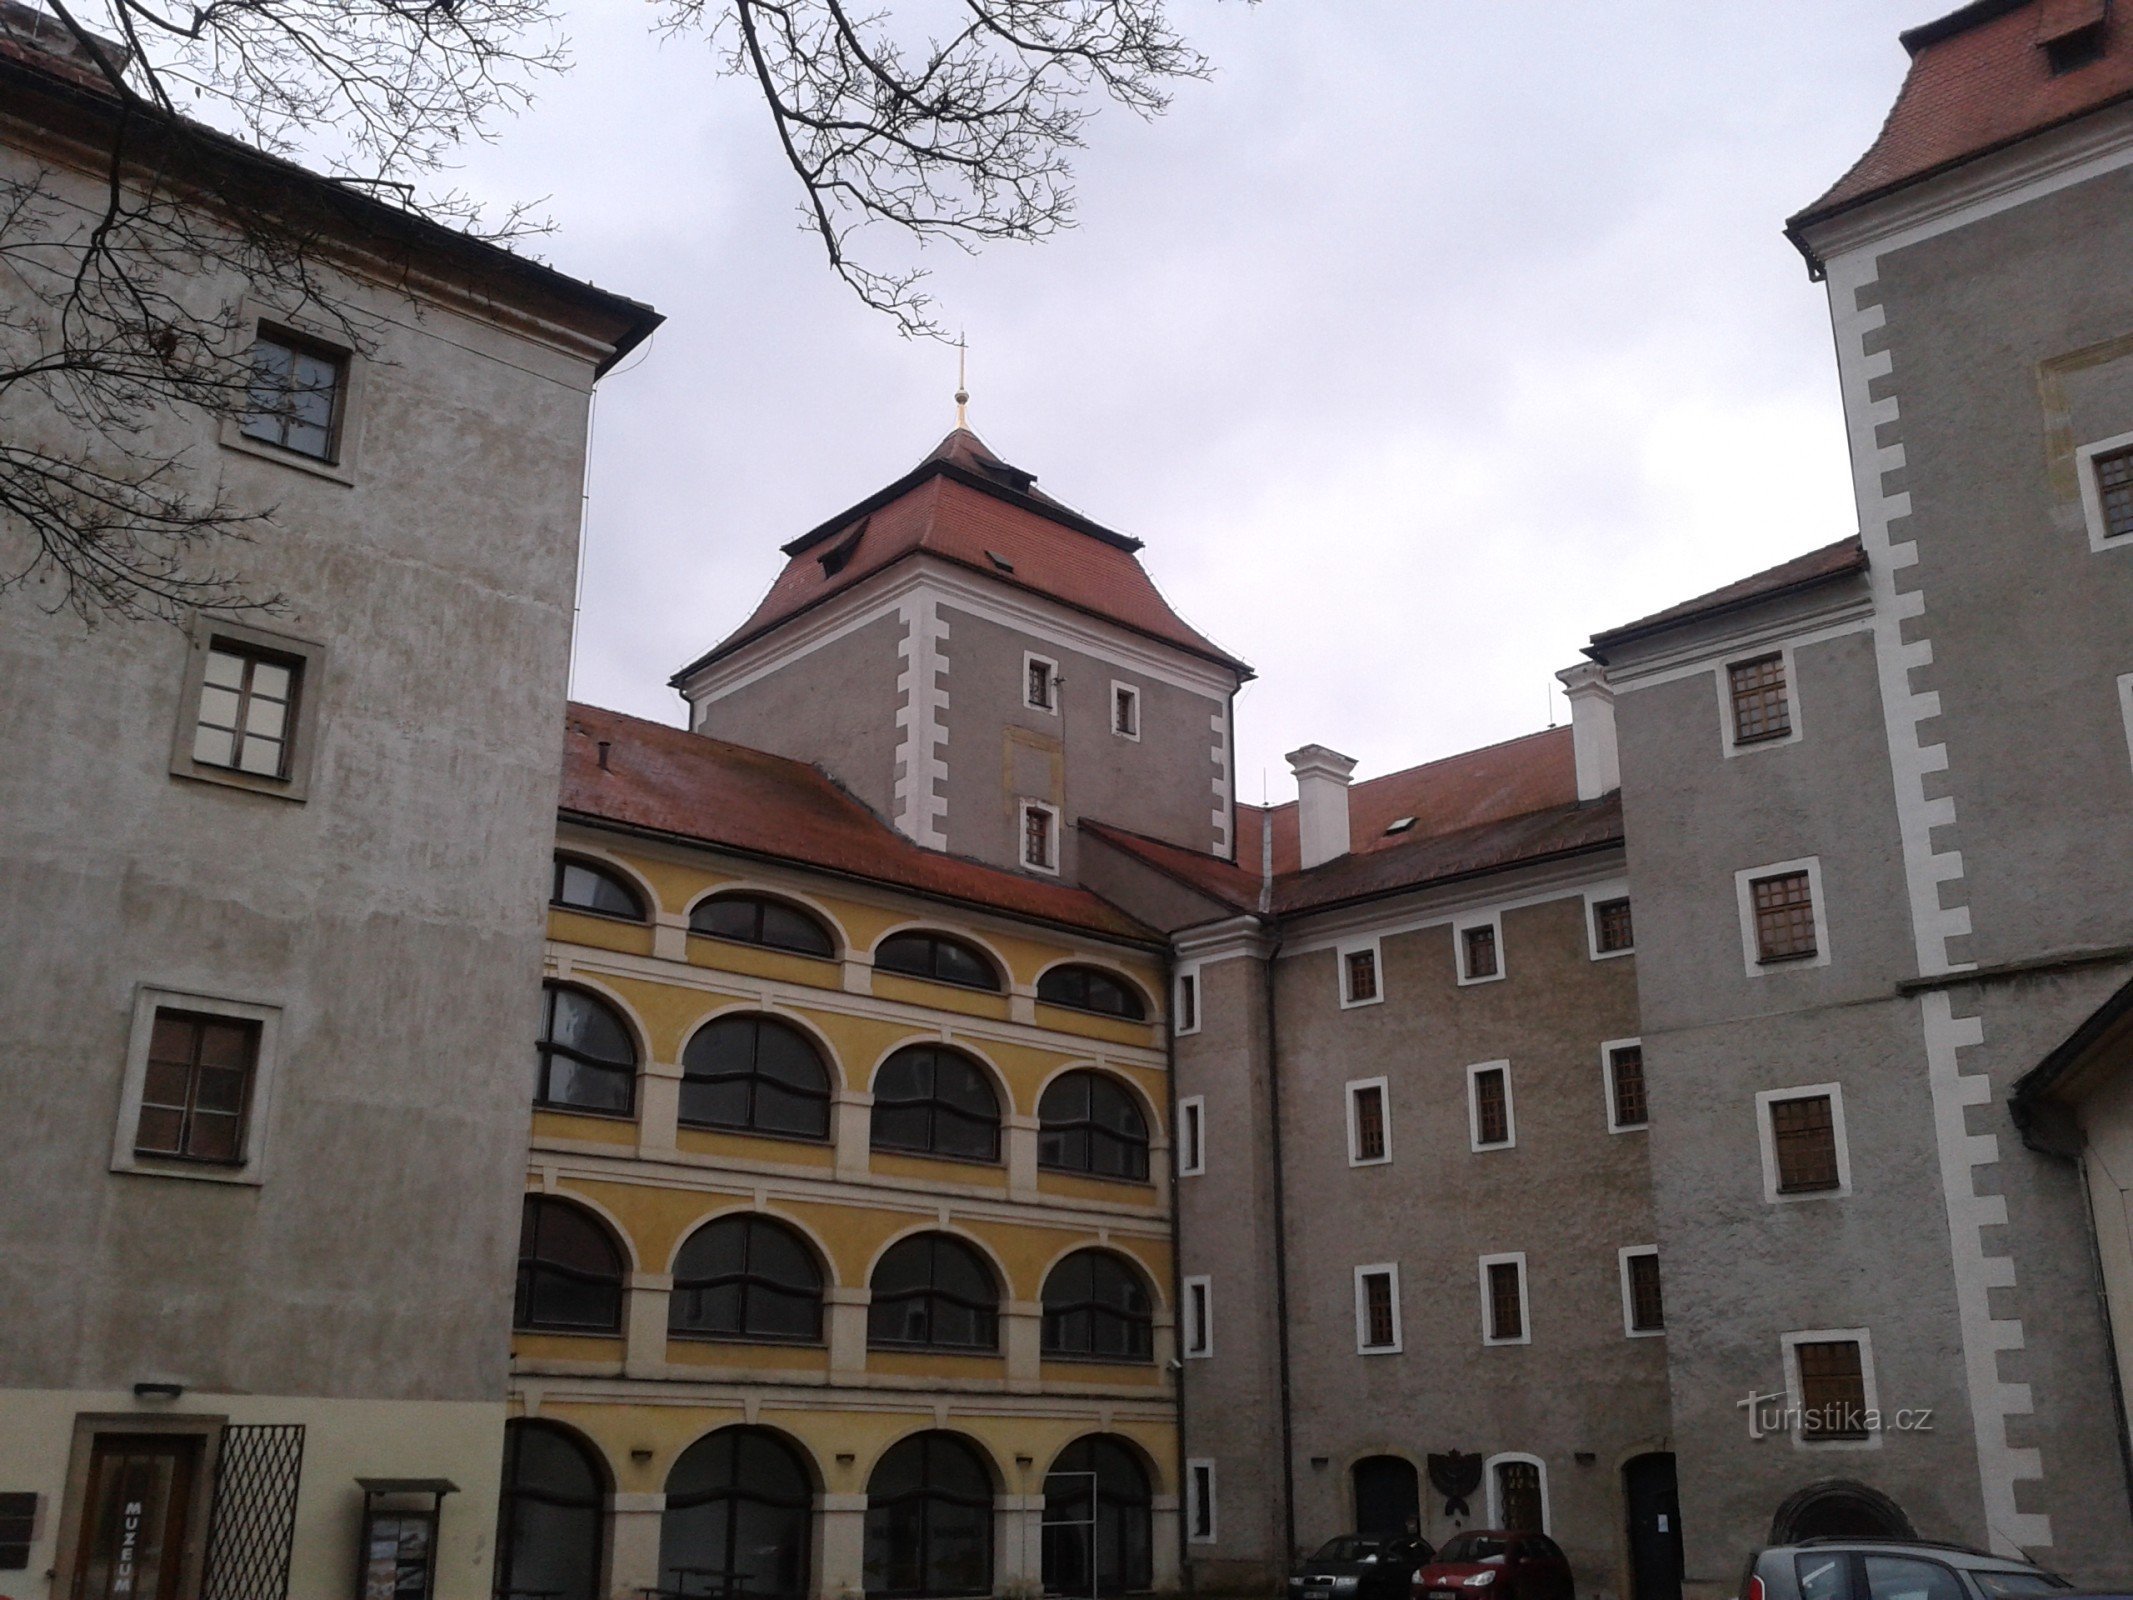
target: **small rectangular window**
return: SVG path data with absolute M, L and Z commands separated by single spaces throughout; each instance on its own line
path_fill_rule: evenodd
M 1381 1163 L 1389 1159 L 1389 1135 L 1386 1079 L 1376 1079 L 1348 1084 L 1350 1165 Z
M 1027 802 L 1023 808 L 1022 847 L 1024 865 L 1049 872 L 1057 870 L 1057 813 L 1047 806 Z
M 1493 924 L 1481 924 L 1461 929 L 1461 946 L 1464 976 L 1468 981 L 1495 976 L 1499 971 L 1496 928 Z
M 1204 1174 L 1204 1097 L 1195 1096 L 1180 1100 L 1178 1105 L 1179 1127 L 1179 1175 L 1184 1177 Z
M 1211 1280 L 1205 1276 L 1184 1278 L 1185 1305 L 1184 1353 L 1187 1357 L 1203 1358 L 1212 1354 L 1211 1305 Z
M 1754 880 L 1750 882 L 1759 962 L 1767 963 L 1813 957 L 1818 953 L 1813 900 L 1808 872 L 1794 871 Z
M 1626 952 L 1634 948 L 1631 902 L 1625 897 L 1595 903 L 1593 909 L 1595 940 L 1598 951 L 1604 954 Z
M 1514 1255 L 1483 1259 L 1486 1326 L 1485 1343 L 1524 1343 L 1527 1338 L 1522 1257 Z
M 1868 1438 L 1867 1403 L 1861 1345 L 1856 1339 L 1798 1342 L 1792 1347 L 1799 1378 L 1802 1415 L 1801 1438 L 1811 1441 Z
M 1197 1031 L 1199 1024 L 1199 996 L 1196 972 L 1182 972 L 1177 977 L 1176 1033 L 1187 1034 Z
M 255 340 L 251 357 L 252 372 L 248 408 L 239 429 L 244 436 L 326 462 L 336 460 L 347 357 L 316 346 L 307 345 L 282 334 L 262 331 Z
M 1139 691 L 1130 685 L 1114 684 L 1112 690 L 1112 731 L 1122 737 L 1138 740 L 1140 736 Z
M 258 1047 L 258 1023 L 160 1008 L 155 1013 L 134 1140 L 135 1154 L 232 1165 L 241 1164 L 244 1153 L 244 1127 Z
M 1052 660 L 1031 654 L 1025 656 L 1025 702 L 1028 707 L 1049 712 L 1056 711 L 1057 664 Z
M 1357 1349 L 1363 1353 L 1392 1353 L 1401 1348 L 1397 1266 L 1384 1264 L 1358 1268 L 1356 1272 Z
M 0 1571 L 22 1571 L 28 1568 L 30 1547 L 34 1539 L 39 1495 L 34 1492 L 0 1492 Z
M 1754 659 L 1730 664 L 1727 670 L 1736 746 L 1785 737 L 1791 732 L 1791 718 L 1783 655 L 1774 653 Z
M 2103 528 L 2105 538 L 2133 537 L 2133 445 L 2092 457 Z
M 196 763 L 276 780 L 288 777 L 301 675 L 301 661 L 218 640 L 206 649 L 191 755 Z
M 1476 1150 L 1509 1146 L 1514 1140 L 1513 1116 L 1507 1064 L 1494 1063 L 1469 1068 L 1471 1133 L 1473 1146 Z
M 1777 1192 L 1783 1195 L 1834 1190 L 1841 1186 L 1832 1098 L 1826 1094 L 1772 1100 L 1768 1106 L 1777 1172 Z
M 1214 1460 L 1196 1459 L 1188 1463 L 1188 1491 L 1187 1524 L 1189 1542 L 1212 1543 L 1216 1541 L 1216 1476 Z
M 1610 1047 L 1607 1057 L 1613 1128 L 1617 1130 L 1647 1126 L 1649 1120 L 1646 1084 L 1642 1060 L 1641 1044 L 1633 1043 Z
M 1351 1004 L 1377 999 L 1379 995 L 1376 952 L 1373 948 L 1347 952 L 1343 958 L 1343 965 L 1346 1000 Z
M 1625 1307 L 1625 1331 L 1633 1335 L 1664 1332 L 1664 1315 L 1658 1254 L 1654 1248 L 1625 1249 L 1621 1256 Z

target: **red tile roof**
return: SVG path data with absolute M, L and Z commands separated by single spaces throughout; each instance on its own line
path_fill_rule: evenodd
M 2098 0 L 1981 0 L 1901 36 L 1912 58 L 1904 84 L 1874 144 L 1830 190 L 1787 222 L 1787 233 L 1805 251 L 1801 230 L 1871 199 L 2133 95 L 2133 21 Z M 2101 20 L 2102 57 L 2058 74 L 2052 72 L 2043 41 Z
M 1268 910 L 1291 915 L 1553 857 L 1618 846 L 1623 836 L 1618 797 L 1578 803 L 1571 729 L 1551 729 L 1355 784 L 1350 789 L 1351 852 L 1307 871 L 1300 870 L 1294 801 L 1274 808 L 1238 807 L 1238 860 L 1233 863 L 1096 823 L 1081 826 L 1154 868 L 1238 910 L 1260 910 L 1263 829 L 1272 826 L 1275 877 Z M 1413 827 L 1388 835 L 1386 827 L 1408 816 Z
M 1092 893 L 1063 883 L 1044 881 L 916 846 L 811 765 L 609 710 L 573 702 L 569 708 L 560 809 L 565 819 L 619 825 L 865 880 L 939 899 L 1136 942 L 1153 942 L 1157 936 Z
M 1593 636 L 1588 654 L 1604 662 L 1606 650 L 1676 625 L 1865 572 L 1870 564 L 1860 537 L 1853 535 L 1685 602 Z
M 1140 542 L 1102 527 L 1034 488 L 1034 476 L 1001 461 L 971 432 L 958 428 L 906 476 L 782 548 L 790 559 L 754 612 L 734 633 L 675 675 L 675 684 L 756 638 L 911 556 L 928 554 L 1125 627 L 1250 677 L 1250 668 L 1186 623 L 1161 595 L 1135 557 Z

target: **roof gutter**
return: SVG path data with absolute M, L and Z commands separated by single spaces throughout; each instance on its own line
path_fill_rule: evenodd
M 1581 653 L 1603 665 L 1610 664 L 1607 651 L 1695 623 L 1702 622 L 1811 591 L 1819 587 L 1853 578 L 1869 569 L 1870 563 L 1863 550 L 1857 559 L 1840 569 L 1816 574 L 1660 621 L 1632 624 L 1593 636 Z
M 1278 915 L 1285 918 L 1311 916 L 1486 877 L 1515 869 L 1548 864 L 1621 849 L 1625 842 L 1620 834 L 1612 838 L 1492 864 L 1321 902 L 1279 908 Z

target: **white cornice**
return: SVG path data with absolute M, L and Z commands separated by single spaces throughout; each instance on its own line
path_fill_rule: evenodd
M 1452 886 L 1421 886 L 1410 892 L 1321 914 L 1291 913 L 1284 921 L 1309 927 L 1309 932 L 1284 938 L 1281 954 L 1284 958 L 1330 949 L 1363 934 L 1380 937 L 1466 920 L 1478 912 L 1499 912 L 1583 895 L 1592 886 L 1621 881 L 1626 868 L 1623 848 L 1618 844 L 1569 861 L 1522 868 L 1513 866 Z
M 1230 958 L 1245 957 L 1264 960 L 1272 953 L 1273 942 L 1261 920 L 1252 914 L 1240 914 L 1221 921 L 1204 924 L 1184 930 L 1174 936 L 1174 945 L 1179 959 L 1205 964 Z
M 1871 590 L 1864 588 L 1821 598 L 1817 603 L 1789 608 L 1774 616 L 1767 606 L 1757 614 L 1744 611 L 1728 619 L 1726 626 L 1714 628 L 1628 664 L 1609 664 L 1607 672 L 1608 685 L 1619 694 L 1705 673 L 1724 658 L 1769 645 L 1806 645 L 1871 628 L 1874 605 Z

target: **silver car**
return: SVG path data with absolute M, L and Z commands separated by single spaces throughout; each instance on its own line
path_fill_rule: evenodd
M 2017 1558 L 2002 1557 L 1962 1545 L 1915 1540 L 1824 1537 L 1764 1549 L 1749 1558 L 1739 1600 L 2020 1600 L 2039 1595 L 2068 1596 L 2071 1586 L 2060 1577 Z

